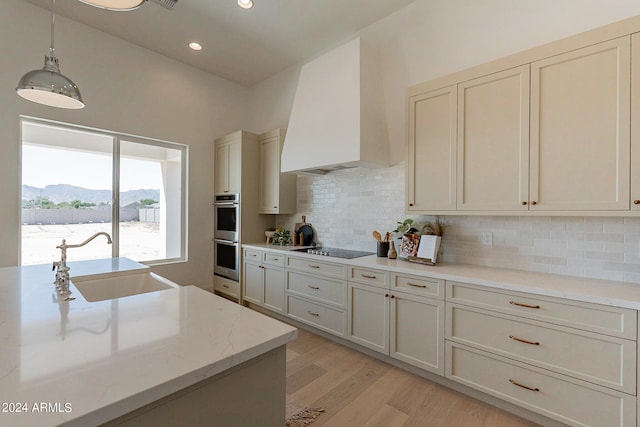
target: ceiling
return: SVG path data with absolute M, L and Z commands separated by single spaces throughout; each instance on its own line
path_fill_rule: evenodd
M 341 43 L 360 30 L 414 1 L 410 0 L 254 0 L 255 5 L 251 10 L 237 7 L 236 0 L 178 0 L 172 11 L 148 1 L 135 11 L 117 12 L 102 10 L 74 0 L 56 2 L 56 13 L 182 62 L 245 86 L 251 86 L 297 63 L 303 62 Z M 199 41 L 205 48 L 197 53 L 186 47 L 190 41 Z M 24 0 L 50 10 L 51 0 Z

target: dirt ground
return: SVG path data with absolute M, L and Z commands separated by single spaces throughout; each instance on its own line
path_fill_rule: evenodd
M 69 245 L 81 243 L 95 233 L 102 231 L 111 234 L 111 223 L 88 223 L 86 224 L 27 225 L 22 225 L 21 265 L 27 265 L 51 263 L 60 259 L 60 250 L 55 247 L 61 243 L 64 237 Z M 120 226 L 120 249 L 119 256 L 127 257 L 137 261 L 155 260 L 160 258 L 160 240 L 159 223 L 123 222 Z M 112 256 L 112 245 L 107 245 L 105 237 L 99 236 L 84 247 L 68 249 L 67 255 L 68 261 L 72 261 L 101 258 L 107 258 Z

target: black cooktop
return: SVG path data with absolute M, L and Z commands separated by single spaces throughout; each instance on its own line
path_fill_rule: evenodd
M 318 247 L 312 248 L 306 250 L 307 253 L 318 255 L 348 259 L 351 259 L 365 256 L 375 254 L 372 252 L 361 251 L 353 250 L 336 248 L 324 247 Z

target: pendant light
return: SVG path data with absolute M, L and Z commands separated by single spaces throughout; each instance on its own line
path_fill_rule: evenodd
M 146 0 L 78 0 L 84 3 L 90 5 L 100 8 L 115 11 L 127 11 L 134 10 L 140 7 Z
M 49 55 L 45 55 L 44 68 L 31 71 L 25 74 L 20 80 L 16 90 L 18 95 L 30 101 L 54 107 L 73 109 L 80 109 L 85 106 L 78 88 L 75 83 L 60 73 L 58 60 L 55 56 L 54 39 L 55 15 L 55 0 L 52 0 L 51 15 L 51 42 Z

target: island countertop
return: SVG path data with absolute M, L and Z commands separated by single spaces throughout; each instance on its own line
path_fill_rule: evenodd
M 74 300 L 66 302 L 58 299 L 54 291 L 53 274 L 49 265 L 0 268 L 0 406 L 0 425 L 15 426 L 96 425 L 118 417 L 283 345 L 297 337 L 296 329 L 193 286 L 189 286 L 97 302 L 87 302 L 72 284 Z M 124 272 L 146 267 L 125 259 L 71 262 L 71 276 Z

